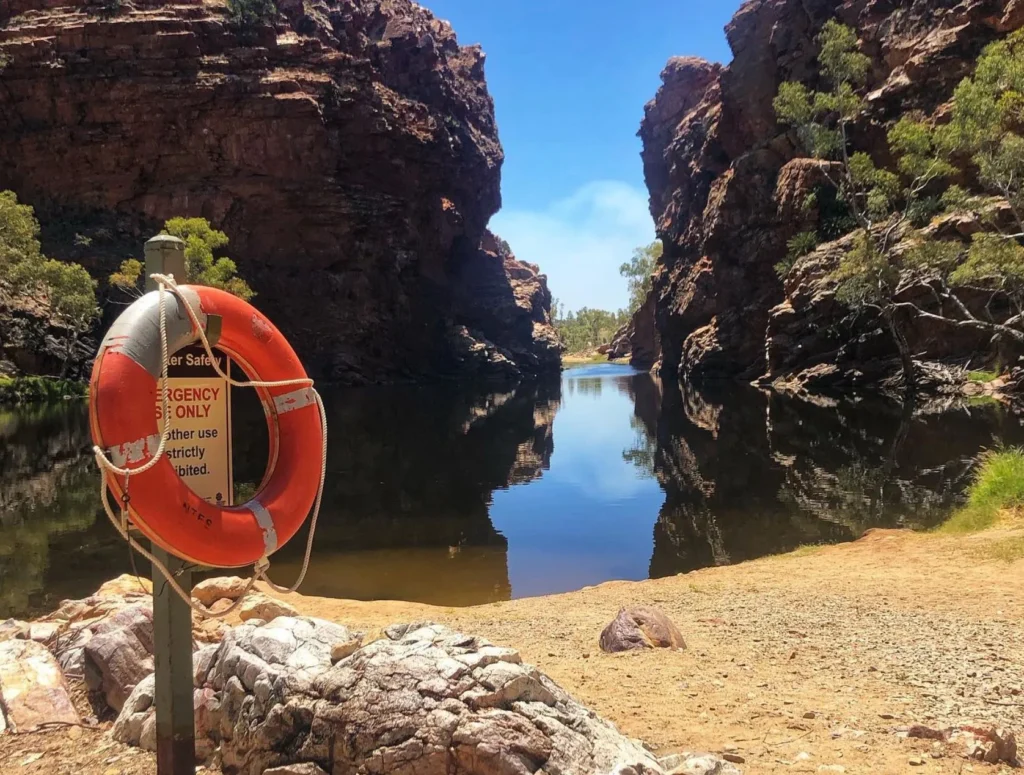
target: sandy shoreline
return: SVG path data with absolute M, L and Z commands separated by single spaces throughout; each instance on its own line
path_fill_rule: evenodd
M 900 738 L 898 727 L 918 723 L 938 727 L 971 721 L 1024 730 L 1024 560 L 999 560 L 992 549 L 1024 537 L 1020 527 L 963 538 L 876 530 L 853 544 L 799 551 L 788 555 L 652 581 L 613 582 L 567 594 L 458 609 L 397 602 L 358 602 L 292 595 L 286 599 L 301 612 L 369 631 L 399 621 L 431 620 L 511 646 L 590 707 L 662 754 L 685 750 L 731 751 L 745 758 L 744 773 L 825 771 L 854 773 L 998 771 L 996 767 L 966 761 L 932 741 Z M 689 646 L 682 652 L 652 651 L 612 656 L 597 650 L 598 634 L 621 606 L 631 604 L 657 605 L 677 623 Z M 65 731 L 0 740 L 0 771 L 52 773 Z M 126 764 L 93 765 L 89 756 L 66 768 L 76 773 L 155 772 L 150 754 L 119 752 Z M 17 766 L 29 752 L 52 752 L 24 768 Z M 925 765 L 910 767 L 913 757 L 925 759 Z

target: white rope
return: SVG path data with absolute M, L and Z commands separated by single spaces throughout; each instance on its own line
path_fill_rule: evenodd
M 142 466 L 133 469 L 117 467 L 97 444 L 93 449 L 101 475 L 100 487 L 102 504 L 111 523 L 130 546 L 151 562 L 181 599 L 194 611 L 204 618 L 223 618 L 235 610 L 243 601 L 258 579 L 262 579 L 273 589 L 282 593 L 293 593 L 298 589 L 307 573 L 325 484 L 327 459 L 327 425 L 326 412 L 321 396 L 313 387 L 313 380 L 308 378 L 276 381 L 241 381 L 233 379 L 221 369 L 197 313 L 179 288 L 172 275 L 152 274 L 150 278 L 158 283 L 161 350 L 162 363 L 160 381 L 163 421 L 159 445 L 152 458 Z M 167 337 L 165 296 L 168 289 L 181 300 L 216 373 L 231 385 L 239 387 L 267 388 L 293 386 L 307 386 L 311 390 L 320 414 L 323 444 L 320 476 L 301 571 L 294 584 L 289 587 L 276 584 L 267 575 L 270 565 L 269 557 L 264 556 L 254 564 L 253 574 L 241 595 L 226 610 L 215 612 L 196 602 L 178 583 L 165 565 L 131 536 L 128 530 L 129 510 L 128 484 L 131 476 L 150 470 L 164 454 L 171 427 L 168 392 L 166 388 L 169 360 Z M 119 519 L 110 505 L 104 470 L 125 478 L 125 497 Z

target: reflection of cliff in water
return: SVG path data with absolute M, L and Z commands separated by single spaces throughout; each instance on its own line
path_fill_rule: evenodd
M 303 588 L 304 593 L 363 599 L 393 598 L 460 606 L 510 598 L 506 539 L 493 528 L 488 512 L 493 490 L 536 479 L 548 467 L 553 449 L 552 424 L 559 402 L 558 383 L 551 386 L 523 386 L 505 393 L 465 393 L 452 388 L 395 388 L 327 390 L 325 395 L 330 431 L 329 458 L 325 494 L 310 570 Z M 127 550 L 99 511 L 97 474 L 91 454 L 86 406 L 78 402 L 55 408 L 0 414 L 0 619 L 53 608 L 62 597 L 81 597 L 115 574 L 132 569 Z M 253 391 L 233 392 L 235 480 L 254 489 L 266 466 L 267 430 Z M 299 568 L 306 537 L 305 530 L 274 557 L 273 576 L 291 582 Z M 137 569 L 148 576 L 149 566 L 140 559 Z
M 49 598 L 55 599 L 74 585 L 52 584 L 48 577 L 65 574 L 70 566 L 88 579 L 92 570 L 98 583 L 110 574 L 110 564 L 93 562 L 93 551 L 103 542 L 101 533 L 96 529 L 97 479 L 91 455 L 87 414 L 81 401 L 67 404 L 0 413 L 0 617 L 48 604 L 41 596 L 43 588 L 50 590 Z M 64 534 L 76 534 L 76 538 L 68 547 L 70 556 L 54 558 L 53 544 Z
M 703 389 L 666 382 L 662 399 L 651 389 L 635 391 L 637 425 L 643 429 L 647 442 L 626 453 L 636 462 L 648 460 L 667 493 L 655 530 L 651 575 L 655 577 L 787 551 L 806 543 L 828 543 L 856 539 L 869 527 L 932 526 L 945 518 L 960 500 L 977 453 L 1002 443 L 1020 443 L 1024 438 L 1018 420 L 999 406 L 955 407 L 940 414 L 914 413 L 890 402 L 849 399 L 816 403 L 738 386 Z
M 551 385 L 523 385 L 504 393 L 472 394 L 441 387 L 395 387 L 345 390 L 325 395 L 330 433 L 328 471 L 313 564 L 303 589 L 305 593 L 344 597 L 390 597 L 415 601 L 466 604 L 508 599 L 511 595 L 506 559 L 507 541 L 493 526 L 488 511 L 493 490 L 538 478 L 548 466 L 553 449 L 552 427 L 559 400 L 558 382 Z M 302 533 L 274 558 L 281 579 L 297 571 L 305 539 Z M 262 460 L 256 465 L 238 464 L 235 476 L 254 481 L 261 475 Z M 260 417 L 251 415 L 255 432 L 245 434 L 236 426 L 235 436 L 259 437 Z M 236 456 L 236 461 L 258 460 L 259 454 Z M 256 445 L 265 444 L 265 431 Z

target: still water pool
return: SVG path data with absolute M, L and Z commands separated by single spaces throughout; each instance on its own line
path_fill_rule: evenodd
M 735 385 L 712 390 L 665 383 L 624 366 L 600 365 L 567 370 L 555 382 L 493 392 L 468 392 L 451 386 L 333 389 L 324 393 L 331 427 L 327 488 L 311 565 L 303 593 L 357 599 L 396 599 L 458 606 L 565 591 L 608 580 L 656 577 L 783 552 L 803 544 L 848 541 L 874 526 L 930 527 L 945 518 L 961 499 L 977 455 L 986 448 L 1024 443 L 1022 419 L 994 403 L 953 403 L 910 411 L 893 402 L 853 397 L 812 402 Z M 62 598 L 82 596 L 115 574 L 131 571 L 131 559 L 100 511 L 84 403 L 0 413 L 0 619 L 53 607 Z M 241 490 L 260 480 L 265 463 L 266 431 L 257 407 L 243 392 L 235 401 L 235 472 Z M 305 535 L 301 534 L 274 557 L 273 577 L 290 582 L 299 569 Z

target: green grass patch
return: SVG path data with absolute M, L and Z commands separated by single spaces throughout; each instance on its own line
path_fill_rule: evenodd
M 978 553 L 987 558 L 1009 563 L 1024 559 L 1024 536 L 1019 536 L 1009 539 L 996 541 L 984 547 L 978 548 Z
M 995 371 L 989 371 L 979 370 L 977 371 L 968 371 L 967 376 L 968 380 L 975 383 L 984 384 L 993 381 L 999 377 L 999 373 Z
M 990 395 L 981 395 L 977 396 L 969 396 L 967 399 L 967 405 L 971 407 L 997 407 L 1002 406 L 1002 403 L 994 397 Z
M 88 393 L 88 383 L 47 377 L 29 376 L 28 377 L 0 378 L 0 405 L 19 405 L 51 403 L 73 398 L 85 397 Z
M 960 534 L 971 533 L 987 529 L 995 525 L 1002 510 L 1024 505 L 1024 448 L 1009 448 L 985 455 L 968 490 L 968 503 L 939 528 L 940 532 Z

